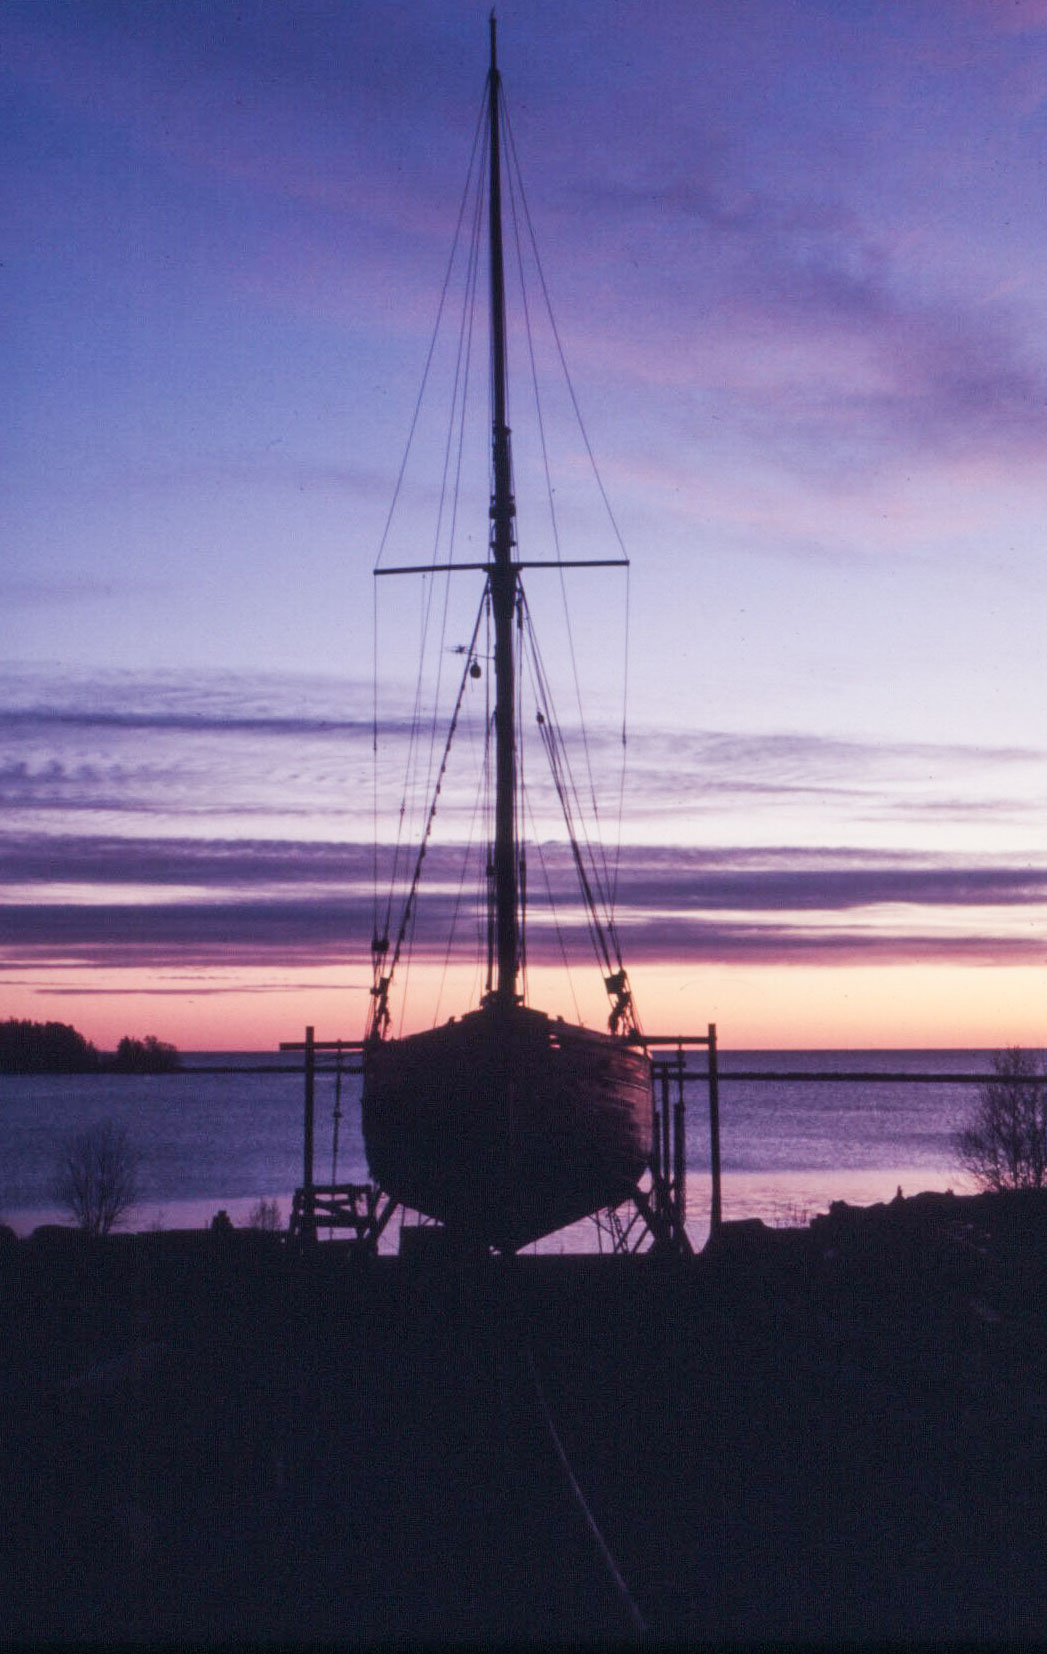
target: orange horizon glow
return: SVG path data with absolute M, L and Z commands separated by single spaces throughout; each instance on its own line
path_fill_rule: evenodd
M 1043 969 L 1036 966 L 975 967 L 936 964 L 734 966 L 659 964 L 638 966 L 630 975 L 642 1025 L 646 1033 L 699 1035 L 715 1022 L 721 1049 L 993 1049 L 1012 1044 L 1047 1046 Z M 281 1042 L 298 1040 L 309 1024 L 320 1039 L 360 1039 L 366 1023 L 369 983 L 362 974 L 319 968 L 302 984 L 287 983 L 271 970 L 258 967 L 241 971 L 210 970 L 195 984 L 169 974 L 110 969 L 92 972 L 88 988 L 82 973 L 56 970 L 51 981 L 8 987 L 2 1017 L 70 1023 L 102 1051 L 114 1050 L 121 1037 L 153 1034 L 185 1051 L 275 1051 Z M 395 1032 L 410 1032 L 459 1013 L 476 1003 L 471 971 L 447 978 L 438 967 L 414 965 L 410 1013 Z M 554 969 L 531 969 L 528 1002 L 568 1020 L 603 1026 L 607 1004 L 598 977 L 578 975 L 573 1000 Z

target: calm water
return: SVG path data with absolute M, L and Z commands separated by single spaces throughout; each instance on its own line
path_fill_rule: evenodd
M 142 1199 L 129 1226 L 195 1227 L 207 1223 L 220 1207 L 241 1223 L 260 1198 L 276 1199 L 286 1220 L 293 1188 L 300 1183 L 303 1091 L 301 1072 L 261 1073 L 287 1057 L 204 1054 L 187 1055 L 185 1072 L 163 1076 L 0 1077 L 0 1217 L 24 1235 L 41 1222 L 63 1221 L 49 1195 L 57 1144 L 71 1132 L 105 1118 L 127 1125 L 141 1154 Z M 952 1138 L 974 1098 L 974 1088 L 957 1084 L 731 1079 L 732 1072 L 986 1073 L 992 1053 L 980 1051 L 721 1053 L 721 1129 L 725 1218 L 757 1216 L 774 1223 L 805 1220 L 837 1198 L 865 1204 L 923 1190 L 967 1187 L 953 1157 Z M 699 1080 L 687 1085 L 689 1227 L 697 1244 L 707 1233 L 708 1163 L 707 1087 Z M 360 1132 L 358 1080 L 343 1078 L 337 1180 L 365 1182 L 367 1171 Z M 316 1179 L 326 1182 L 331 1172 L 335 1076 L 327 1071 L 318 1078 L 316 1098 Z M 587 1223 L 541 1244 L 544 1249 L 595 1250 L 595 1228 Z M 252 1073 L 209 1074 L 192 1071 L 222 1062 L 252 1068 Z M 398 1244 L 393 1223 L 387 1244 Z

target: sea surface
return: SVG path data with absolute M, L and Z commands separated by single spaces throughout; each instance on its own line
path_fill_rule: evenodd
M 293 1190 L 302 1182 L 303 1076 L 292 1057 L 268 1054 L 185 1053 L 183 1072 L 157 1076 L 0 1076 L 0 1219 L 24 1235 L 40 1224 L 68 1221 L 52 1197 L 56 1155 L 65 1137 L 105 1119 L 125 1125 L 140 1155 L 141 1201 L 123 1226 L 136 1229 L 200 1227 L 223 1208 L 235 1224 L 246 1223 L 259 1200 L 275 1200 L 286 1223 Z M 864 1205 L 926 1190 L 969 1189 L 956 1161 L 953 1140 L 976 1096 L 977 1084 L 927 1078 L 938 1075 L 982 1076 L 991 1070 L 992 1052 L 967 1050 L 720 1052 L 720 1108 L 724 1218 L 759 1217 L 772 1224 L 804 1223 L 836 1199 Z M 365 1182 L 368 1176 L 361 1135 L 358 1077 L 325 1069 L 316 1080 L 316 1181 Z M 700 1246 L 708 1231 L 709 1185 L 708 1087 L 702 1079 L 686 1083 L 688 1232 Z M 586 1222 L 538 1244 L 541 1251 L 596 1251 L 602 1242 L 594 1223 Z M 333 1162 L 333 1119 L 337 1095 L 340 1107 L 337 1159 Z M 383 1248 L 396 1249 L 399 1231 L 395 1219 L 383 1238 Z M 731 1078 L 743 1074 L 808 1076 L 793 1078 Z M 693 1057 L 688 1069 L 701 1073 L 705 1060 Z

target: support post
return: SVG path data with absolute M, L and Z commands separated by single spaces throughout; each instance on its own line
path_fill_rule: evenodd
M 678 1055 L 677 1080 L 677 1093 L 674 1105 L 673 1128 L 674 1172 L 674 1212 L 677 1229 L 683 1231 L 686 1219 L 686 1132 L 684 1090 L 684 1054 L 681 1046 Z
M 710 1239 L 714 1240 L 719 1237 L 722 1223 L 721 1173 L 718 1072 L 716 1025 L 711 1022 L 708 1027 L 709 1122 L 710 1126 L 710 1157 L 712 1185 L 710 1215 Z
M 661 1073 L 661 1124 L 662 1132 L 661 1155 L 661 1168 L 662 1178 L 667 1192 L 671 1180 L 673 1163 L 670 1150 L 671 1132 L 670 1090 L 668 1069 L 663 1067 Z
M 315 1039 L 313 1026 L 307 1026 L 305 1033 L 304 1060 L 303 1198 L 304 1208 L 302 1224 L 302 1239 L 315 1243 L 316 1237 L 314 1177 L 314 1122 L 315 1100 Z

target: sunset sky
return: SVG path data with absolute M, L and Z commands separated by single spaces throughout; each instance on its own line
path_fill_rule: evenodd
M 642 1019 L 649 1031 L 695 1031 L 716 1020 L 725 1047 L 1047 1045 L 1047 603 L 1047 0 L 502 0 L 498 42 L 515 148 L 572 382 L 632 569 L 566 576 L 591 761 L 617 835 L 623 694 L 629 692 L 617 916 Z M 151 1031 L 187 1049 L 271 1048 L 312 1022 L 322 1038 L 363 1032 L 372 926 L 374 569 L 422 377 L 473 144 L 486 70 L 487 7 L 434 3 L 8 0 L 0 26 L 5 203 L 0 716 L 0 1015 L 71 1021 L 102 1047 Z M 391 832 L 427 581 L 379 581 L 380 837 Z M 574 427 L 552 455 L 564 557 L 619 554 Z M 527 455 L 527 351 L 513 333 L 520 555 L 556 554 Z M 556 576 L 527 578 L 568 731 L 579 721 Z M 600 979 L 566 997 L 540 922 L 532 951 L 532 999 L 564 1014 L 601 1015 Z M 421 521 L 434 490 L 421 474 L 407 484 L 385 562 L 428 561 L 436 543 Z M 465 780 L 450 780 L 432 872 L 446 907 L 471 809 Z M 443 944 L 420 918 L 417 1018 L 463 1009 L 442 973 Z M 453 694 L 478 592 L 456 588 L 434 648 Z M 475 502 L 461 513 L 454 556 L 483 557 L 487 532 L 481 415 Z M 480 699 L 462 714 L 466 746 L 483 726 Z

